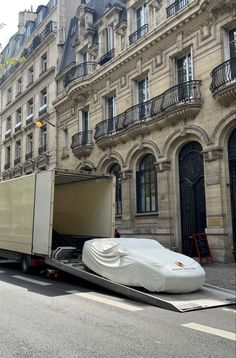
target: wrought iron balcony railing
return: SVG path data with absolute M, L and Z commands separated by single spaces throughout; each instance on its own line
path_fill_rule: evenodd
M 6 131 L 5 134 L 5 139 L 9 138 L 11 135 L 11 129 L 10 129 Z
M 6 164 L 5 162 L 4 169 L 6 170 L 10 168 L 11 164 L 12 163 L 8 162 Z
M 234 57 L 224 62 L 212 70 L 211 74 L 212 80 L 210 87 L 211 92 L 214 93 L 226 85 L 236 81 L 236 57 Z
M 162 94 L 147 101 L 136 105 L 128 109 L 124 112 L 117 116 L 113 118 L 104 120 L 96 125 L 94 138 L 96 140 L 105 135 L 108 135 L 122 130 L 129 126 L 130 124 L 143 122 L 154 117 L 162 116 L 168 109 L 174 108 L 182 104 L 201 104 L 201 98 L 200 87 L 201 81 L 197 80 L 193 80 L 179 84 L 169 89 Z
M 189 3 L 189 0 L 177 0 L 166 8 L 167 18 L 175 14 Z
M 25 154 L 25 160 L 29 160 L 33 158 L 33 152 L 32 151 Z
M 27 117 L 26 120 L 26 125 L 27 125 L 33 122 L 33 115 L 31 115 Z
M 19 132 L 21 129 L 21 122 L 20 122 L 16 124 L 15 129 L 15 133 Z
M 15 159 L 14 160 L 14 165 L 17 165 L 21 162 L 21 158 L 19 157 Z
M 50 21 L 45 27 L 45 28 L 40 34 L 36 36 L 29 47 L 24 49 L 21 55 L 21 57 L 25 58 L 29 57 L 32 53 L 44 40 L 49 34 L 55 31 L 55 27 L 54 24 L 56 24 L 52 21 Z M 21 65 L 22 61 L 20 61 L 10 67 L 7 71 L 0 79 L 0 85 L 4 83 L 10 76 L 11 74 L 15 72 L 17 68 Z
M 39 117 L 45 114 L 46 112 L 47 114 L 47 104 L 44 105 L 40 108 L 38 113 Z
M 47 144 L 45 144 L 41 146 L 38 148 L 38 154 L 40 155 L 47 152 Z
M 146 24 L 144 25 L 138 29 L 132 34 L 129 37 L 129 44 L 131 45 L 137 41 L 139 39 L 145 35 L 148 31 L 148 24 Z
M 85 62 L 80 64 L 79 64 L 71 69 L 65 76 L 64 79 L 64 86 L 66 87 L 73 81 L 78 78 L 87 76 L 96 70 L 97 64 L 97 62 Z
M 91 145 L 93 144 L 92 131 L 90 130 L 86 131 L 83 131 L 76 134 L 72 136 L 72 141 L 71 148 L 72 150 L 78 147 L 82 147 L 84 146 Z
M 102 65 L 109 61 L 113 58 L 115 53 L 115 49 L 114 48 L 112 49 L 103 55 L 100 59 L 98 63 L 101 65 Z

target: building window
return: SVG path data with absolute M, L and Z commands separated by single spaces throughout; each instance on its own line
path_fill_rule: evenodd
M 116 163 L 111 166 L 109 172 L 110 173 L 114 175 L 116 179 L 116 183 L 115 202 L 115 214 L 117 215 L 121 215 L 122 213 L 122 195 L 121 176 L 121 170 L 120 165 Z
M 19 95 L 22 91 L 22 81 L 21 77 L 17 79 L 16 86 L 16 95 Z
M 8 169 L 10 167 L 11 163 L 11 147 L 9 146 L 6 147 L 5 156 L 5 169 Z
M 144 4 L 136 10 L 136 24 L 137 30 L 141 29 L 143 26 L 147 24 L 147 8 L 146 4 Z
M 47 145 L 47 127 L 46 125 L 40 128 L 40 145 L 41 147 L 45 147 L 46 148 Z M 45 148 L 45 151 L 47 150 Z
M 6 138 L 10 137 L 11 133 L 11 116 L 9 116 L 8 118 L 7 116 L 6 123 L 6 127 L 5 138 Z
M 113 26 L 108 26 L 104 31 L 104 53 L 108 52 L 114 48 L 114 31 Z
M 89 115 L 88 111 L 82 111 L 82 122 L 81 120 L 82 128 L 82 143 L 80 144 L 84 145 L 88 144 L 88 132 L 89 122 L 88 122 L 89 120 L 88 113 Z
M 44 53 L 41 57 L 41 73 L 42 73 L 46 71 L 47 71 L 47 53 Z
M 37 15 L 37 23 L 40 24 L 42 22 L 43 18 L 43 10 L 40 10 L 38 14 Z
M 45 87 L 40 93 L 40 109 L 43 107 L 47 106 L 47 90 Z
M 157 211 L 157 180 L 155 168 L 154 164 L 155 160 L 154 155 L 149 154 L 142 158 L 139 164 L 138 170 L 136 173 L 136 185 L 137 207 L 137 213 L 153 212 Z
M 15 146 L 15 158 L 19 160 L 20 160 L 21 156 L 21 140 L 17 140 L 19 141 L 16 141 Z
M 6 98 L 6 104 L 9 104 L 12 100 L 12 91 L 11 87 L 7 89 Z
M 187 83 L 193 80 L 192 59 L 192 57 L 190 53 L 188 53 L 184 56 L 176 59 L 176 73 L 178 88 L 178 98 L 181 102 L 183 100 L 188 99 L 193 96 L 193 86 L 190 86 L 192 85 Z
M 28 160 L 32 158 L 33 156 L 33 133 L 31 133 L 27 135 L 26 142 L 26 158 L 24 159 Z
M 21 129 L 22 113 L 22 112 L 21 108 L 18 108 L 16 112 L 15 128 L 15 131 L 17 131 Z
M 115 118 L 116 116 L 116 98 L 117 97 L 113 96 L 106 99 L 106 113 L 108 124 L 107 131 L 110 132 L 114 131 L 116 128 Z
M 31 123 L 33 120 L 34 105 L 33 98 L 31 98 L 27 103 L 27 113 L 26 124 Z
M 33 82 L 34 78 L 34 68 L 32 65 L 28 70 L 28 85 L 29 85 Z

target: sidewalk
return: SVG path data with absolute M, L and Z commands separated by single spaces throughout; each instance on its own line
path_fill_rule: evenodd
M 202 262 L 201 264 L 206 273 L 206 279 L 205 283 L 216 286 L 235 291 L 236 293 L 236 263 L 224 264 L 218 263 Z

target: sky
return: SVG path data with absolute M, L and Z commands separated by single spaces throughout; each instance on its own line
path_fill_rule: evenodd
M 19 12 L 26 10 L 30 10 L 32 5 L 33 11 L 37 11 L 36 10 L 39 5 L 46 5 L 50 0 L 0 0 L 0 24 L 6 24 L 0 28 L 0 44 L 2 45 L 2 49 L 7 45 L 8 41 L 14 33 L 16 33 L 18 29 L 18 16 Z

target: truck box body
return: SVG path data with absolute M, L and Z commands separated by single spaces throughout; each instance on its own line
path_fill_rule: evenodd
M 0 183 L 0 250 L 6 250 L 28 254 L 50 257 L 52 248 L 52 233 L 53 229 L 57 232 L 63 235 L 70 235 L 98 237 L 109 237 L 113 236 L 114 230 L 114 179 L 112 176 L 67 170 L 60 170 L 55 169 L 47 171 L 33 174 L 21 177 Z

